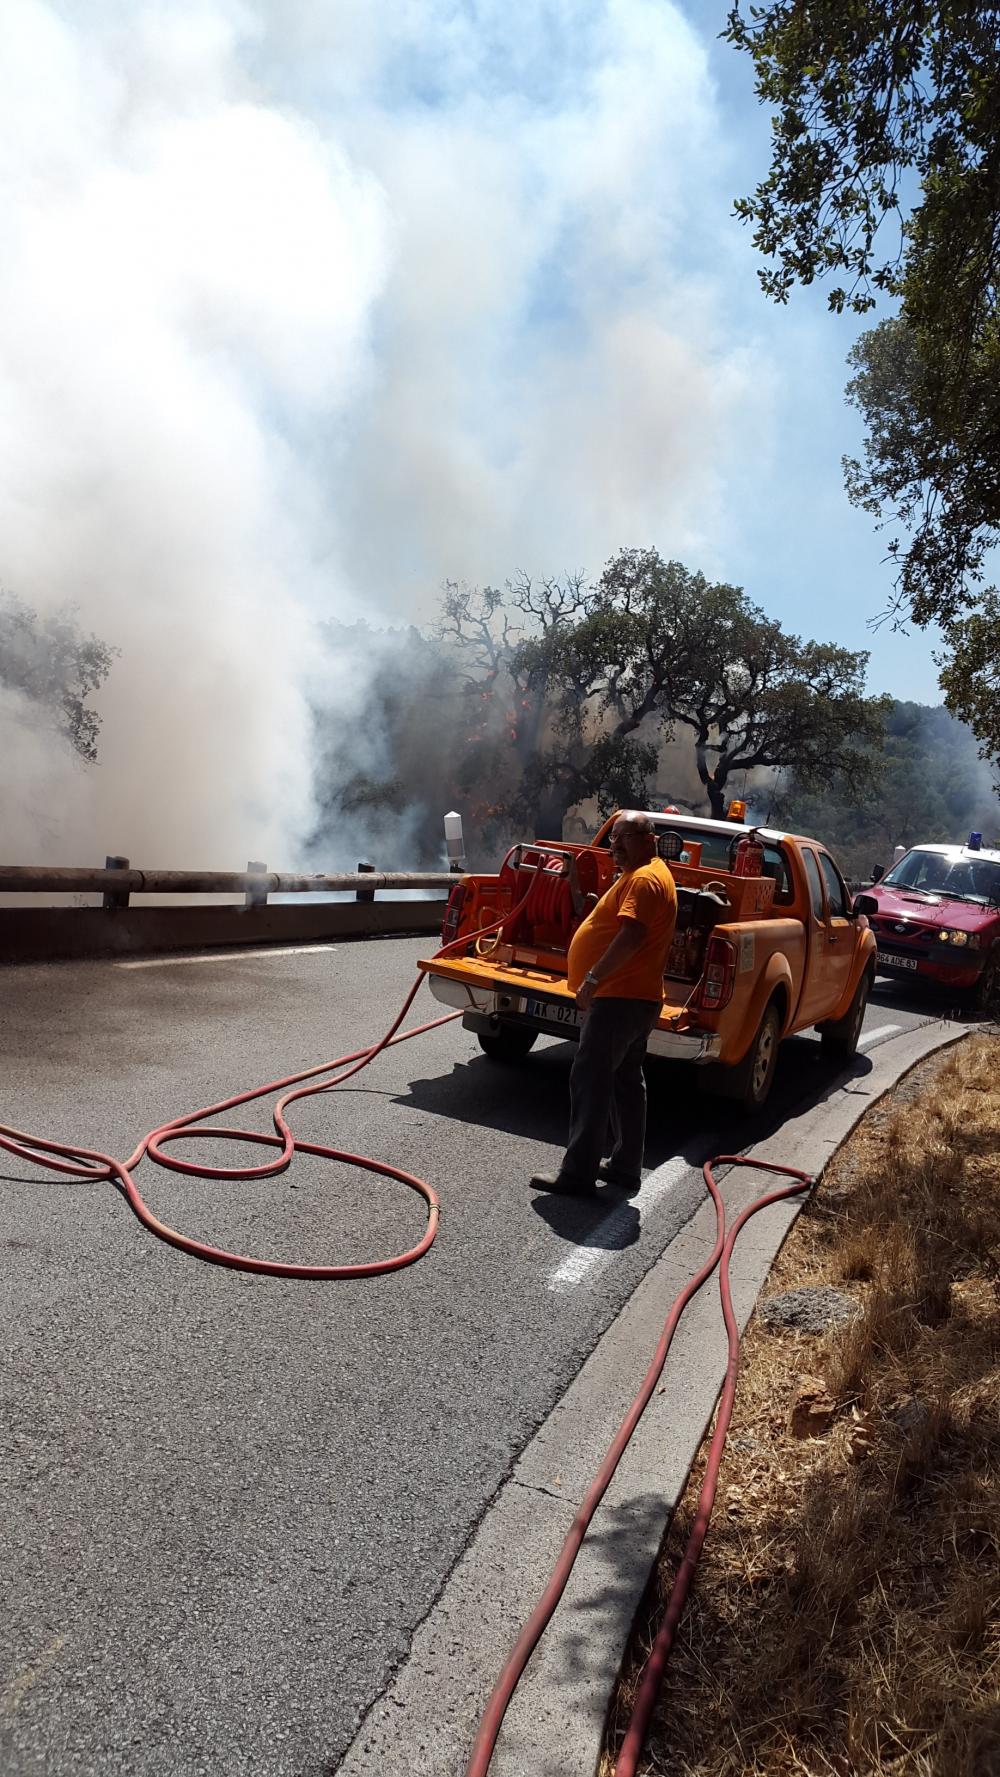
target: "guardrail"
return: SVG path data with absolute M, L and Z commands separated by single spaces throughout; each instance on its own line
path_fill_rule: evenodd
M 0 962 L 46 961 L 81 956 L 163 952 L 306 940 L 325 941 L 348 937 L 435 933 L 441 925 L 443 899 L 457 881 L 452 872 L 384 872 L 363 861 L 355 872 L 306 874 L 269 871 L 257 863 L 240 872 L 133 869 L 127 858 L 114 857 L 103 868 L 0 865 L 0 895 L 101 895 L 102 906 L 0 906 Z M 163 902 L 163 896 L 242 896 L 242 901 L 197 905 Z M 418 893 L 422 899 L 376 899 L 376 893 Z M 268 897 L 351 896 L 355 898 L 273 901 Z M 158 897 L 161 904 L 131 905 L 131 896 Z
M 263 866 L 242 872 L 219 872 L 133 869 L 125 859 L 113 867 L 64 867 L 0 866 L 0 893 L 96 893 L 114 897 L 115 908 L 128 906 L 131 894 L 244 894 L 248 906 L 266 905 L 269 894 L 354 892 L 368 899 L 376 890 L 447 891 L 454 886 L 455 876 L 444 872 L 405 873 L 381 872 L 367 865 L 356 872 L 308 875 L 267 871 Z

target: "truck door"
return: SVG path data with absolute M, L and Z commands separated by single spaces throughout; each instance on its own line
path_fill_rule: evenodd
M 841 1001 L 848 990 L 856 952 L 857 938 L 856 924 L 850 914 L 850 897 L 839 871 L 829 855 L 821 851 L 818 855 L 823 874 L 827 905 L 827 943 L 831 969 L 831 986 L 837 1002 Z
M 846 989 L 854 952 L 855 933 L 853 923 L 847 916 L 845 894 L 830 860 L 826 860 L 836 880 L 838 892 L 832 902 L 827 886 L 826 870 L 821 868 L 820 855 L 811 847 L 803 846 L 801 850 L 808 883 L 810 900 L 809 941 L 805 980 L 796 1018 L 797 1027 L 818 1022 L 831 1016 Z

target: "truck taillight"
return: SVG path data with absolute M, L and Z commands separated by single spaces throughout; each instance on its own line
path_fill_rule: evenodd
M 737 965 L 737 952 L 735 946 L 725 938 L 713 935 L 707 946 L 705 966 L 697 1003 L 700 1009 L 713 1011 L 720 1010 L 728 1004 L 732 996 Z
M 454 940 L 458 935 L 462 913 L 467 892 L 466 885 L 460 882 L 451 891 L 447 905 L 441 933 L 442 943 L 446 944 Z

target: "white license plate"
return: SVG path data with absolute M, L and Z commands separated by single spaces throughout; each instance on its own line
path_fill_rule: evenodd
M 892 967 L 917 970 L 918 965 L 918 959 L 898 954 L 879 951 L 878 956 L 878 961 Z
M 581 1021 L 581 1013 L 571 1002 L 556 1002 L 528 997 L 525 1004 L 526 1015 L 557 1024 L 578 1027 Z

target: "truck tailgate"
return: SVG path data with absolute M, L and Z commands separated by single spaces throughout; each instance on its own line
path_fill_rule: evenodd
M 530 1023 L 535 1029 L 555 1035 L 575 1036 L 582 1020 L 564 974 L 525 964 L 492 965 L 486 960 L 448 958 L 419 963 L 420 970 L 429 975 L 432 991 L 437 999 L 466 1013 L 473 1028 L 480 1028 L 479 1019 L 491 1018 Z M 650 1052 L 705 1060 L 718 1051 L 718 1038 L 714 1032 L 694 1029 L 695 1021 L 683 1009 L 692 991 L 693 983 L 667 981 L 663 1012 L 648 1044 Z

